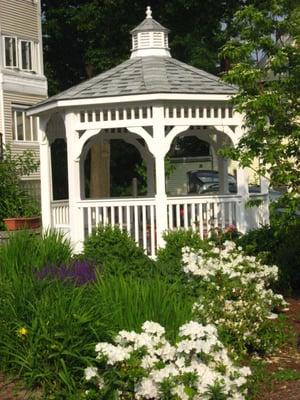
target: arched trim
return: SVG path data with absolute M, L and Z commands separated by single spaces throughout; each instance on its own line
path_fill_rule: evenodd
M 79 161 L 80 159 L 81 153 L 84 146 L 86 142 L 94 136 L 100 133 L 102 129 L 89 129 L 91 130 L 86 130 L 82 136 L 79 139 L 75 145 L 74 152 L 73 156 L 75 161 Z
M 143 127 L 126 127 L 127 130 L 139 136 L 144 139 L 147 145 L 150 152 L 154 155 L 155 153 L 155 146 L 153 138 L 150 135 Z
M 172 128 L 165 139 L 164 144 L 164 155 L 166 155 L 169 150 L 172 143 L 176 136 L 183 132 L 187 131 L 190 127 L 191 126 L 188 125 L 184 126 L 176 126 Z

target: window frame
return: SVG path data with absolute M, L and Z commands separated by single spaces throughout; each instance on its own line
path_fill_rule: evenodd
M 19 69 L 22 71 L 31 72 L 35 72 L 35 66 L 34 51 L 35 45 L 34 47 L 34 42 L 31 40 L 22 39 L 18 39 L 18 43 L 19 59 Z M 29 46 L 30 51 L 29 49 L 30 60 L 29 60 L 31 68 L 23 68 L 23 58 L 22 47 L 22 43 L 27 43 Z
M 2 50 L 3 58 L 3 67 L 8 69 L 21 71 L 22 72 L 34 73 L 38 73 L 38 54 L 37 54 L 39 47 L 39 43 L 34 40 L 23 38 L 18 37 L 13 35 L 5 34 L 2 37 L 2 42 L 3 52 Z M 15 54 L 15 58 L 16 62 L 15 65 L 8 65 L 6 55 L 6 39 L 14 39 L 15 43 L 15 48 L 14 46 Z M 23 68 L 22 44 L 26 42 L 29 46 L 29 53 L 30 59 L 28 60 L 30 64 L 30 68 Z
M 26 116 L 26 111 L 30 106 L 31 105 L 12 104 L 11 113 L 12 111 L 12 139 L 14 143 L 27 144 L 37 144 L 38 142 L 38 130 L 36 117 L 30 116 Z M 18 132 L 17 115 L 18 111 L 22 113 L 22 139 L 18 139 Z M 26 118 L 29 118 L 30 128 L 30 140 L 26 140 Z M 34 123 L 37 125 L 35 127 L 36 131 L 36 140 L 34 137 Z
M 3 57 L 4 63 L 3 63 L 5 68 L 16 69 L 18 68 L 19 61 L 18 58 L 18 39 L 16 36 L 4 35 L 3 36 Z M 15 53 L 16 65 L 9 65 L 7 64 L 6 53 L 6 39 L 10 39 L 10 40 L 14 39 L 15 43 Z

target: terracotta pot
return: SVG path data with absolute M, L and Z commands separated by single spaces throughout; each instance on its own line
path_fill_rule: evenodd
M 3 220 L 8 231 L 12 231 L 26 229 L 36 229 L 40 227 L 40 217 L 18 217 L 16 218 L 7 218 Z

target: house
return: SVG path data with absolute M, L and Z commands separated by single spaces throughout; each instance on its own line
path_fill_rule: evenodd
M 47 97 L 47 83 L 43 69 L 42 37 L 41 28 L 41 7 L 40 0 L 0 0 L 0 140 L 3 145 L 9 145 L 14 154 L 18 154 L 26 150 L 32 150 L 39 159 L 39 152 L 37 118 L 26 116 L 26 110 L 31 106 Z M 24 179 L 24 185 L 35 194 L 40 194 L 40 177 L 38 172 Z
M 229 173 L 228 168 L 229 161 L 219 155 L 218 150 L 224 146 L 237 144 L 244 133 L 243 116 L 233 109 L 230 99 L 238 92 L 236 88 L 222 81 L 217 77 L 172 58 L 168 42 L 169 30 L 153 19 L 151 8 L 147 7 L 145 20 L 131 31 L 132 39 L 131 57 L 116 67 L 75 86 L 32 107 L 26 115 L 39 117 L 39 137 L 41 156 L 42 212 L 43 228 L 54 228 L 66 232 L 69 236 L 75 251 L 80 252 L 84 240 L 97 225 L 116 225 L 127 232 L 151 256 L 155 256 L 158 248 L 164 245 L 163 234 L 165 230 L 188 228 L 198 232 L 201 237 L 209 236 L 216 229 L 222 229 L 233 224 L 242 232 L 268 222 L 268 194 L 262 181 L 261 193 L 249 195 L 246 170 L 237 165 L 236 174 L 237 193 L 229 193 L 228 188 Z M 218 193 L 212 195 L 186 194 L 168 193 L 165 161 L 168 153 L 178 139 L 195 138 L 211 146 L 220 180 Z M 110 161 L 111 143 L 117 140 L 130 144 L 138 150 L 145 163 L 147 184 L 146 193 L 140 196 L 136 190 L 129 197 L 112 197 L 110 182 Z M 64 176 L 64 198 L 55 189 L 57 181 Z M 260 205 L 249 210 L 246 205 L 251 196 L 261 201 Z M 62 165 L 59 176 L 54 172 L 56 163 L 51 154 L 59 154 L 59 161 Z

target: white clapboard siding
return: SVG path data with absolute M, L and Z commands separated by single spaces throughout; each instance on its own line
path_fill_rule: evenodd
M 17 36 L 21 37 L 25 39 L 38 40 L 39 36 L 39 26 L 38 5 L 36 1 L 28 0 L 0 0 L 0 25 L 2 34 L 13 34 Z

